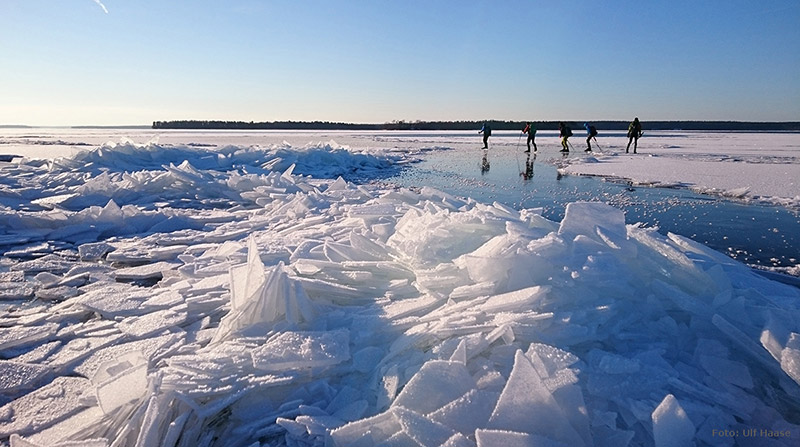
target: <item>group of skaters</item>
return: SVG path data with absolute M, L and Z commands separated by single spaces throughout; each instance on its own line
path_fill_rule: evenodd
M 628 153 L 632 142 L 633 144 L 633 154 L 637 153 L 638 140 L 642 135 L 642 127 L 637 116 L 629 125 L 627 135 L 629 140 L 625 152 Z M 567 153 L 571 150 L 568 138 L 573 135 L 571 128 L 561 121 L 558 126 L 562 149 L 560 152 Z M 532 144 L 535 153 L 538 149 L 535 142 L 535 137 L 537 130 L 532 122 L 528 122 L 522 131 L 524 135 L 527 134 L 527 149 L 525 152 L 530 153 Z M 587 133 L 586 141 L 587 145 L 586 152 L 592 152 L 591 142 L 593 139 L 597 145 L 596 137 L 598 134 L 596 127 L 587 122 L 583 125 Z M 488 139 L 491 135 L 491 128 L 489 123 L 485 123 L 478 133 L 483 135 L 483 149 L 488 149 Z

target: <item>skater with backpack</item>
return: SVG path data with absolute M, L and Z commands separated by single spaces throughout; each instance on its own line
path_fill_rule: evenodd
M 586 140 L 587 142 L 587 149 L 584 151 L 588 152 L 592 151 L 591 144 L 591 139 L 595 138 L 598 133 L 595 127 L 586 122 L 585 124 L 584 122 L 584 127 L 586 130 L 588 135 Z
M 538 149 L 535 142 L 535 135 L 537 130 L 532 123 L 528 122 L 522 132 L 528 134 L 527 141 L 527 150 L 524 152 L 530 153 L 531 145 L 532 143 L 534 148 L 535 153 Z
M 636 154 L 637 152 L 638 139 L 642 136 L 642 128 L 640 123 L 638 117 L 635 117 L 634 121 L 630 123 L 627 135 L 629 139 L 626 149 L 626 153 L 628 153 L 632 141 L 634 144 L 634 148 L 633 153 Z

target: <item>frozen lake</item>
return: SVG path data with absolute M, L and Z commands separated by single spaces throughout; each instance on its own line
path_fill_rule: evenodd
M 424 161 L 407 166 L 395 175 L 390 172 L 380 174 L 382 180 L 405 186 L 432 186 L 453 194 L 488 202 L 496 201 L 517 208 L 542 207 L 547 218 L 561 219 L 565 204 L 577 200 L 605 201 L 625 211 L 628 223 L 638 222 L 689 237 L 751 265 L 787 271 L 798 264 L 800 236 L 800 133 L 744 133 L 667 131 L 649 132 L 640 141 L 640 154 L 635 158 L 624 155 L 625 133 L 621 131 L 602 131 L 595 146 L 595 157 L 586 157 L 582 150 L 586 142 L 578 131 L 571 140 L 574 150 L 567 158 L 558 153 L 559 143 L 555 132 L 542 131 L 536 136 L 540 150 L 533 159 L 524 155 L 525 138 L 512 131 L 495 131 L 487 157 L 489 170 L 484 169 L 482 145 L 478 132 L 452 131 L 228 131 L 123 129 L 7 128 L 0 133 L 0 153 L 47 158 L 66 156 L 110 142 L 131 141 L 141 144 L 153 141 L 163 145 L 185 145 L 198 148 L 289 144 L 297 148 L 311 143 L 332 141 L 359 150 L 411 153 Z M 532 167 L 533 177 L 522 176 L 528 166 Z M 354 180 L 369 181 L 376 179 L 350 177 Z
M 315 446 L 674 445 L 719 445 L 719 432 L 760 433 L 773 445 L 795 445 L 800 433 L 800 291 L 793 276 L 758 274 L 737 259 L 796 276 L 797 148 L 797 134 L 666 134 L 643 141 L 638 156 L 624 155 L 624 137 L 611 133 L 598 140 L 602 153 L 560 155 L 553 134 L 540 134 L 537 160 L 525 157 L 517 134 L 498 132 L 484 153 L 475 132 L 156 132 L 149 130 L 17 129 L 1 134 L 0 152 L 24 155 L 0 165 L 0 446 L 85 445 L 95 447 L 154 445 L 189 447 Z

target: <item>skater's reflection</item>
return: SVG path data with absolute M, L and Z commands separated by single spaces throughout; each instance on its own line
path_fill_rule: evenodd
M 531 157 L 531 153 L 528 153 L 527 158 L 525 162 L 525 171 L 520 174 L 524 180 L 531 180 L 534 175 L 534 163 L 536 159 L 536 153 Z
M 488 157 L 488 150 L 484 150 L 483 152 L 483 156 L 481 162 L 481 174 L 484 174 L 489 171 L 490 167 L 490 163 Z

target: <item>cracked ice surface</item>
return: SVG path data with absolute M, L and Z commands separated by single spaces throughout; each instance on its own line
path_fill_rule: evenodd
M 745 266 L 684 237 L 626 224 L 620 211 L 600 203 L 570 203 L 562 222 L 547 221 L 537 210 L 515 210 L 499 204 L 482 204 L 427 188 L 411 190 L 305 177 L 321 162 L 320 178 L 351 170 L 378 171 L 392 164 L 380 155 L 353 154 L 335 145 L 261 150 L 230 147 L 216 153 L 122 144 L 58 161 L 46 169 L 34 163 L 3 167 L 2 182 L 21 189 L 16 200 L 29 201 L 22 209 L 3 208 L 0 222 L 15 250 L 0 266 L 3 290 L 32 290 L 4 295 L 6 300 L 50 290 L 46 303 L 13 301 L 0 316 L 0 441 L 15 446 L 73 445 L 114 446 L 324 446 L 665 445 L 690 441 L 700 445 L 720 445 L 719 432 L 754 429 L 791 434 L 770 440 L 777 445 L 792 445 L 800 435 L 800 291 L 755 274 Z

